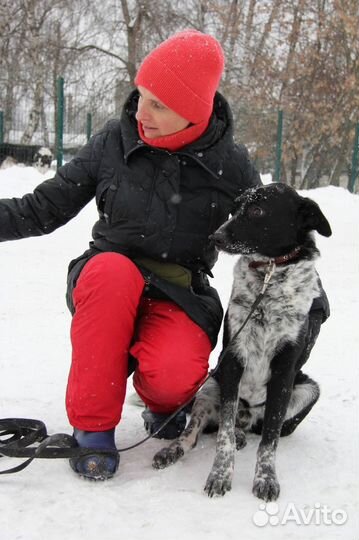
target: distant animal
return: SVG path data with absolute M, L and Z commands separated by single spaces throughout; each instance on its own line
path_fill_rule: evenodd
M 2 143 L 0 146 L 0 165 L 4 162 L 6 158 L 12 158 L 15 163 L 22 163 L 27 165 L 45 167 L 50 167 L 53 159 L 53 155 L 50 149 L 46 147 L 37 145 L 27 145 L 7 143 Z
M 43 167 L 47 167 L 50 168 L 53 159 L 53 155 L 51 151 L 48 147 L 40 147 L 36 152 L 33 159 L 33 162 L 35 166 Z
M 276 474 L 275 460 L 279 437 L 291 434 L 317 401 L 320 393 L 318 384 L 300 370 L 308 359 L 319 332 L 322 321 L 322 311 L 311 310 L 313 299 L 320 295 L 320 283 L 315 268 L 315 261 L 319 254 L 312 231 L 327 237 L 331 235 L 330 225 L 317 204 L 311 199 L 302 197 L 293 189 L 284 184 L 276 183 L 246 191 L 236 202 L 237 206 L 234 215 L 213 234 L 212 238 L 218 249 L 233 254 L 242 254 L 235 265 L 233 286 L 224 325 L 223 349 L 217 370 L 197 394 L 189 423 L 184 432 L 170 446 L 159 451 L 154 457 L 153 464 L 154 468 L 163 468 L 173 463 L 194 447 L 201 432 L 218 429 L 216 452 L 214 463 L 205 487 L 208 496 L 223 495 L 232 488 L 235 448 L 240 449 L 246 444 L 246 431 L 261 435 L 254 477 L 253 494 L 266 501 L 276 500 L 281 489 Z M 238 330 L 246 319 L 257 296 L 261 292 L 265 276 L 269 277 L 269 271 L 273 272 L 263 298 L 239 334 Z

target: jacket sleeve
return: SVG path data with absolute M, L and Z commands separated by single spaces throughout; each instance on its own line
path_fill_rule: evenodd
M 0 200 L 0 241 L 12 240 L 48 234 L 66 223 L 71 219 L 95 196 L 96 188 L 97 174 L 101 158 L 104 142 L 106 137 L 105 133 L 101 132 L 93 137 L 79 152 L 73 159 L 58 170 L 55 177 L 42 183 L 36 187 L 33 193 L 26 194 L 21 198 L 4 199 Z

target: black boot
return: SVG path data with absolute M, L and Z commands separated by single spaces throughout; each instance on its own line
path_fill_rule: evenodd
M 177 438 L 181 434 L 185 427 L 186 423 L 186 413 L 182 410 L 172 419 L 154 436 L 155 438 L 166 439 L 171 440 Z M 150 409 L 147 408 L 143 411 L 142 416 L 144 420 L 144 425 L 146 430 L 148 434 L 152 434 L 156 432 L 165 421 L 167 419 L 172 415 L 170 414 L 163 414 L 151 412 Z

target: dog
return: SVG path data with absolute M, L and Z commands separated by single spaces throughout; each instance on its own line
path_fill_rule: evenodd
M 50 148 L 37 145 L 27 145 L 6 143 L 2 143 L 0 146 L 0 166 L 5 162 L 10 163 L 11 159 L 15 163 L 21 163 L 28 165 L 46 168 L 50 168 L 53 159 L 53 155 Z
M 53 155 L 51 151 L 48 147 L 39 147 L 34 156 L 33 161 L 34 165 L 40 168 L 50 168 L 52 163 L 53 157 Z
M 218 249 L 228 253 L 242 255 L 235 264 L 233 287 L 224 323 L 223 349 L 217 367 L 196 396 L 189 424 L 181 435 L 168 447 L 161 450 L 154 456 L 153 467 L 160 469 L 174 463 L 196 445 L 200 432 L 218 429 L 215 459 L 205 487 L 208 496 L 223 495 L 232 488 L 235 450 L 246 445 L 246 432 L 253 432 L 261 435 L 257 456 L 253 487 L 254 495 L 266 501 L 277 500 L 280 490 L 275 465 L 276 452 L 279 437 L 291 434 L 319 399 L 319 385 L 300 370 L 308 359 L 319 332 L 322 321 L 322 311 L 311 311 L 312 301 L 320 295 L 320 281 L 315 269 L 315 261 L 319 255 L 312 230 L 328 238 L 331 234 L 330 225 L 317 204 L 309 198 L 303 197 L 286 184 L 274 183 L 248 190 L 236 200 L 236 210 L 231 218 L 210 237 Z M 261 301 L 242 328 L 255 300 L 262 290 L 265 278 L 270 279 Z

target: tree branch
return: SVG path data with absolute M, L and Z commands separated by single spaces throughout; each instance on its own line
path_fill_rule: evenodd
M 110 51 L 104 49 L 100 47 L 93 45 L 84 45 L 86 46 L 78 47 L 64 46 L 60 47 L 63 49 L 72 50 L 79 52 L 85 52 L 89 50 L 95 50 L 103 54 L 105 54 L 118 60 L 119 60 L 127 67 L 128 62 L 120 56 Z

